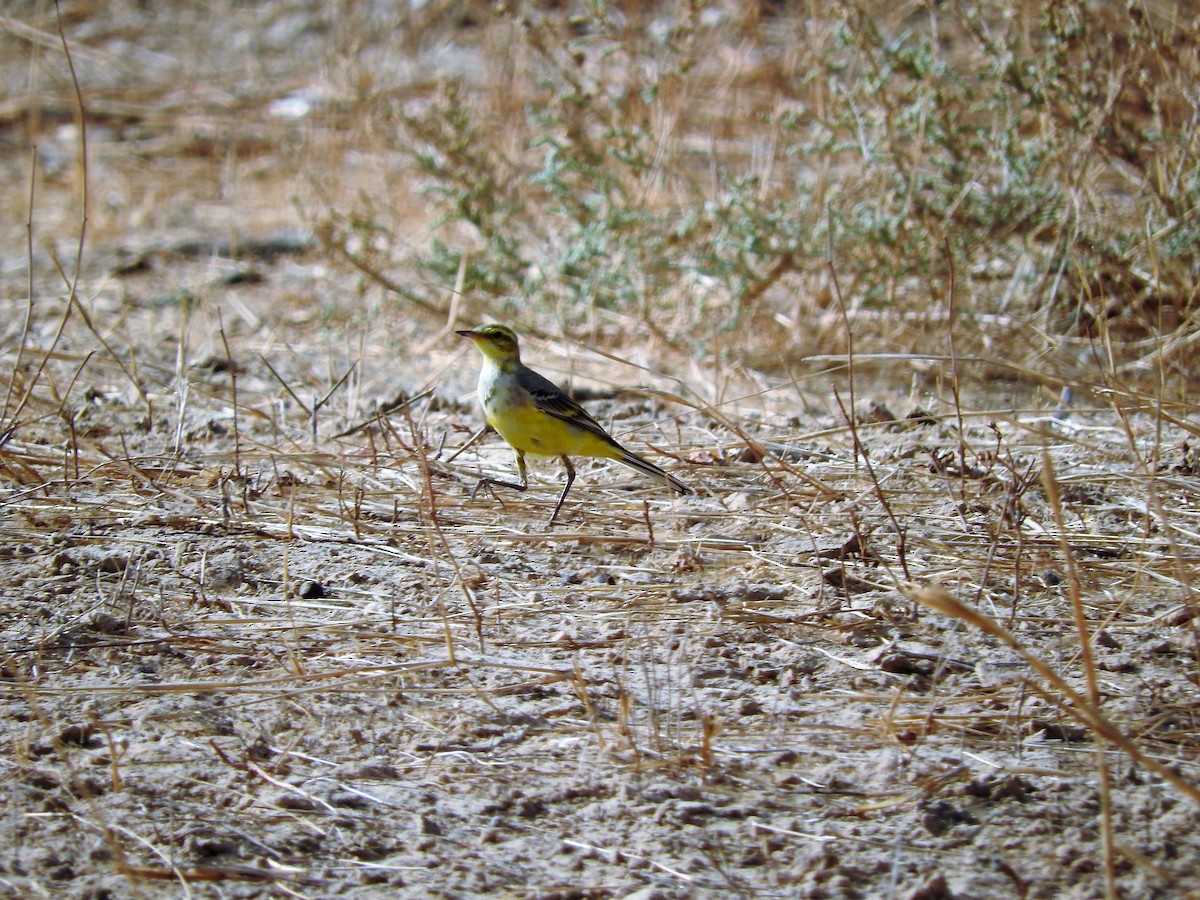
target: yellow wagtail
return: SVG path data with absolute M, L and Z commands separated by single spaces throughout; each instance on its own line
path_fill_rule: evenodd
M 523 491 L 528 487 L 525 453 L 560 457 L 566 469 L 567 480 L 547 527 L 553 525 L 576 476 L 569 456 L 588 456 L 615 460 L 663 481 L 682 495 L 692 491 L 675 477 L 620 445 L 577 403 L 560 388 L 521 362 L 517 335 L 509 328 L 494 323 L 456 332 L 472 340 L 485 358 L 478 382 L 478 396 L 488 422 L 515 451 L 520 477 L 520 484 L 489 478 L 480 479 L 472 493 L 472 497 L 484 485 L 497 485 Z

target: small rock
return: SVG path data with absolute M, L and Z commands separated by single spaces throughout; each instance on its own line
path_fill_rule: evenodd
M 443 831 L 439 823 L 431 816 L 427 814 L 421 814 L 419 821 L 419 827 L 421 835 L 432 836 L 442 836 Z
M 299 596 L 303 599 L 325 599 L 328 595 L 326 589 L 320 582 L 314 581 L 306 581 L 302 587 Z

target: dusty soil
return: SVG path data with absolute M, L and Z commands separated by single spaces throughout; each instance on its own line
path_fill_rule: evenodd
M 613 393 L 612 383 L 675 391 L 673 381 L 559 341 L 528 340 L 526 359 L 557 379 L 593 390 L 588 406 L 621 439 L 690 482 L 697 494 L 675 499 L 619 466 L 585 462 L 558 527 L 544 529 L 561 481 L 557 464 L 536 464 L 530 492 L 469 495 L 480 474 L 509 475 L 512 458 L 494 435 L 458 454 L 481 421 L 472 396 L 476 358 L 449 330 L 476 323 L 428 319 L 340 268 L 306 235 L 307 166 L 343 166 L 345 196 L 370 186 L 372 159 L 342 153 L 361 132 L 271 110 L 271 103 L 323 82 L 345 32 L 286 4 L 230 6 L 228 43 L 206 34 L 198 8 L 150 29 L 127 7 L 105 19 L 81 3 L 66 10 L 89 111 L 89 230 L 75 307 L 68 303 L 78 229 L 77 127 L 51 9 L 27 3 L 4 23 L 9 93 L 4 104 L 4 375 L 12 379 L 0 448 L 0 785 L 0 895 L 16 897 L 862 897 L 1103 897 L 1107 865 L 1125 897 L 1200 895 L 1197 643 L 1192 581 L 1199 510 L 1194 408 L 1183 400 L 1115 404 L 1102 392 L 1077 391 L 1069 404 L 1032 378 L 982 381 L 952 397 L 943 371 L 904 362 L 817 375 L 764 392 L 748 378 L 695 409 L 650 392 Z M 938 586 L 995 621 L 1078 692 L 1089 692 L 1076 612 L 1082 610 L 1100 708 L 1143 759 L 1099 736 L 1057 688 L 1001 639 L 913 599 Z M 618 355 L 663 370 L 705 372 L 640 339 Z M 372 410 L 399 397 L 415 400 L 377 420 Z M 396 69 L 430 48 L 397 48 Z M 1170 784 L 1146 762 L 1168 766 L 1184 784 Z

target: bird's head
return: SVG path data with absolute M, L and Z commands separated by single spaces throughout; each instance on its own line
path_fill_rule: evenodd
M 472 340 L 481 352 L 487 357 L 498 362 L 519 362 L 520 358 L 517 334 L 507 327 L 497 324 L 485 324 L 472 329 L 460 330 L 455 333 Z

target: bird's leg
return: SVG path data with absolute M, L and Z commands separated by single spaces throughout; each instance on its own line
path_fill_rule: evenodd
M 568 456 L 564 455 L 561 458 L 566 470 L 567 476 L 566 483 L 551 517 L 547 525 L 547 529 L 553 526 L 575 478 L 575 471 Z
M 524 492 L 528 486 L 527 471 L 523 451 L 515 451 L 521 480 L 519 484 L 502 480 L 485 477 L 480 479 L 471 491 L 470 499 L 474 499 L 479 490 L 484 487 L 500 486 Z

